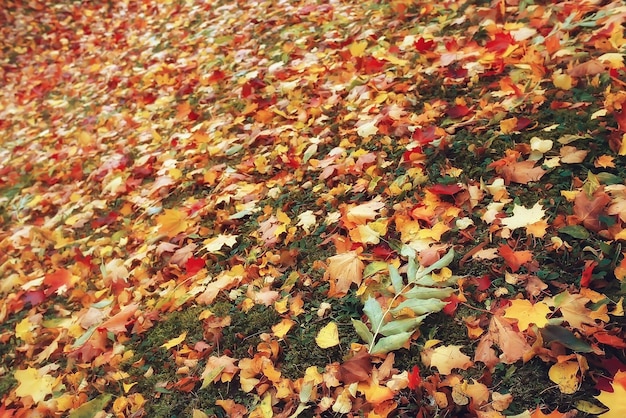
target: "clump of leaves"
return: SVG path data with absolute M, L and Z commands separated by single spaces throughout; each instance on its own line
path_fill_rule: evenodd
M 418 266 L 412 251 L 406 246 L 402 252 L 408 259 L 406 281 L 395 266 L 389 264 L 388 268 L 394 295 L 384 306 L 379 300 L 371 296 L 365 301 L 363 311 L 368 319 L 369 327 L 361 320 L 353 319 L 352 323 L 359 336 L 367 343 L 369 354 L 382 354 L 402 348 L 406 344 L 422 322 L 429 314 L 441 311 L 447 304 L 442 300 L 448 297 L 454 292 L 454 288 L 450 287 L 454 280 L 450 278 L 439 280 L 432 274 L 436 271 L 445 269 L 449 272 L 448 266 L 454 258 L 454 250 L 450 249 L 447 254 L 435 263 L 427 267 Z

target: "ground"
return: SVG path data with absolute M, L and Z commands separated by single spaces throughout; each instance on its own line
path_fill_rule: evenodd
M 5 1 L 0 12 L 0 320 L 0 417 L 56 416 L 179 417 L 386 417 L 623 417 L 626 379 L 623 302 L 626 272 L 626 155 L 624 6 L 619 2 L 452 1 L 437 3 L 406 0 L 350 2 L 244 1 L 43 2 Z

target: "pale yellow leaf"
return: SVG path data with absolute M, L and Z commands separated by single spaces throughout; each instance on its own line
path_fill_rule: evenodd
M 329 348 L 338 345 L 339 341 L 338 328 L 336 322 L 330 322 L 320 330 L 315 338 L 317 345 L 321 348 Z

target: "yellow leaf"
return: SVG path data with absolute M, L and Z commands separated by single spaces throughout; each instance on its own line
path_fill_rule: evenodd
M 594 397 L 610 409 L 606 412 L 598 417 L 602 418 L 622 418 L 626 416 L 626 402 L 623 401 L 626 399 L 626 371 L 618 371 L 615 375 L 612 385 L 613 389 L 613 392 L 608 392 L 602 391 L 599 395 Z
M 579 386 L 579 380 L 577 375 L 579 370 L 578 362 L 572 361 L 566 361 L 566 362 L 554 364 L 550 369 L 548 374 L 551 381 L 557 384 L 561 392 L 565 394 L 571 394 L 575 393 Z
M 338 328 L 336 322 L 330 322 L 319 331 L 315 339 L 317 345 L 321 348 L 329 348 L 338 345 L 339 341 Z
M 272 330 L 277 338 L 282 339 L 289 331 L 293 326 L 296 323 L 292 320 L 285 317 L 282 321 L 277 324 L 273 326 L 272 325 Z
M 44 401 L 47 395 L 52 394 L 57 379 L 47 374 L 41 374 L 39 370 L 30 367 L 23 370 L 18 370 L 13 374 L 19 384 L 15 392 L 18 397 L 32 396 L 33 402 L 38 403 Z
M 209 416 L 204 412 L 198 409 L 193 409 L 192 414 L 192 418 L 209 418 Z
M 367 48 L 368 44 L 367 40 L 363 40 L 361 41 L 352 43 L 349 47 L 350 54 L 354 57 L 362 57 L 366 48 Z
M 35 341 L 34 335 L 32 331 L 36 328 L 36 325 L 31 322 L 29 317 L 26 317 L 18 323 L 15 327 L 15 336 L 19 338 L 25 342 L 32 345 Z
M 185 339 L 187 334 L 188 333 L 184 332 L 183 333 L 179 335 L 179 337 L 174 338 L 163 344 L 159 347 L 163 347 L 169 350 L 171 348 L 182 343 Z
M 569 90 L 572 88 L 573 84 L 573 80 L 571 76 L 567 74 L 554 74 L 553 79 L 553 84 L 558 88 L 564 90 Z
M 189 223 L 185 212 L 175 209 L 165 209 L 164 214 L 157 216 L 156 220 L 159 225 L 159 233 L 165 234 L 169 237 L 173 237 L 187 230 Z
M 528 328 L 530 323 L 533 323 L 541 328 L 547 324 L 549 320 L 545 317 L 551 312 L 547 304 L 539 302 L 533 305 L 530 301 L 521 299 L 511 301 L 511 306 L 506 309 L 504 317 L 516 319 L 518 320 L 518 327 L 521 332 Z
M 516 127 L 517 127 L 518 119 L 515 117 L 512 118 L 504 119 L 500 121 L 500 129 L 504 135 L 515 131 Z

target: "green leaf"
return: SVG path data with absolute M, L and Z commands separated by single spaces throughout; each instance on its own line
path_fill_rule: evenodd
M 366 278 L 371 276 L 376 273 L 381 271 L 387 268 L 388 265 L 389 264 L 383 261 L 374 261 L 366 266 L 363 272 L 363 277 Z
M 385 324 L 380 330 L 379 333 L 385 336 L 390 336 L 394 334 L 402 333 L 407 332 L 414 332 L 428 315 L 427 314 L 416 317 L 393 320 Z
M 608 172 L 601 172 L 596 175 L 601 184 L 602 183 L 607 185 L 622 184 L 623 180 L 622 178 L 618 176 Z
M 407 308 L 411 310 L 417 315 L 422 315 L 428 313 L 432 313 L 441 311 L 445 307 L 447 303 L 443 302 L 439 299 L 435 298 L 429 299 L 407 299 L 391 310 L 392 315 L 396 316 L 401 314 L 402 310 Z
M 454 289 L 449 287 L 439 288 L 416 286 L 402 294 L 408 299 L 429 299 L 431 298 L 444 299 L 450 296 L 454 291 Z
M 401 292 L 404 287 L 404 285 L 403 280 L 397 268 L 389 263 L 388 268 L 389 272 L 391 281 L 394 288 L 394 292 L 397 294 Z
M 97 397 L 83 404 L 79 407 L 72 411 L 68 416 L 68 418 L 91 418 L 95 416 L 98 412 L 102 411 L 111 400 L 114 395 L 108 394 L 102 394 Z
M 576 352 L 592 352 L 593 350 L 590 345 L 579 339 L 570 331 L 560 326 L 548 324 L 540 330 L 542 336 L 545 344 L 556 341 Z
M 370 351 L 371 354 L 382 354 L 402 348 L 409 340 L 414 332 L 404 332 L 402 333 L 396 334 L 382 338 L 374 345 Z
M 590 235 L 586 228 L 580 225 L 569 225 L 559 228 L 557 232 L 562 233 L 578 239 L 587 239 Z
M 380 305 L 374 298 L 370 296 L 364 304 L 363 312 L 367 315 L 368 319 L 369 319 L 373 329 L 378 329 L 381 325 L 383 321 L 384 314 Z
M 371 346 L 374 340 L 374 336 L 366 325 L 366 324 L 359 320 L 353 319 L 352 318 L 352 323 L 357 333 L 367 344 Z

